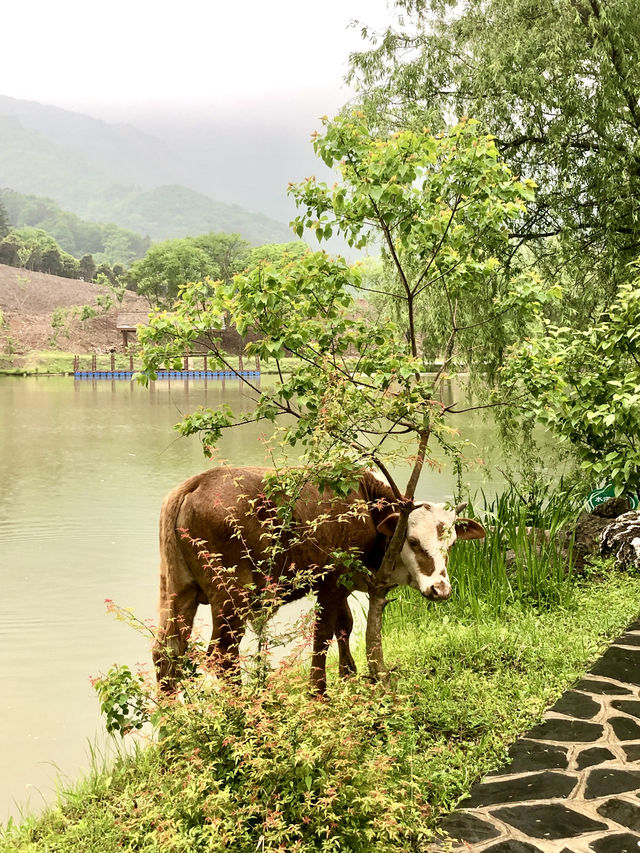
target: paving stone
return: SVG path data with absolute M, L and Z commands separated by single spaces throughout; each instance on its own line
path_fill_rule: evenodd
M 617 834 L 612 834 L 608 833 L 603 837 L 591 843 L 590 846 L 596 853 L 637 853 L 640 848 L 640 836 L 632 835 L 631 833 Z
M 603 817 L 614 821 L 632 830 L 640 830 L 640 806 L 635 805 L 626 801 L 617 799 L 610 799 L 597 808 L 597 812 Z
M 486 841 L 500 835 L 500 831 L 496 827 L 480 818 L 475 815 L 463 812 L 453 812 L 445 817 L 441 824 L 442 828 L 453 838 L 467 842 L 471 844 Z
M 627 632 L 613 642 L 616 644 L 627 645 L 640 646 L 640 634 L 631 634 Z
M 542 853 L 541 849 L 531 844 L 514 839 L 506 839 L 486 849 L 486 853 Z
M 616 646 L 611 646 L 594 666 L 590 673 L 597 676 L 603 676 L 636 685 L 640 685 L 640 649 L 629 649 Z
M 636 717 L 640 718 L 640 701 L 628 700 L 614 700 L 611 702 L 611 706 L 615 709 Z
M 557 719 L 547 720 L 529 730 L 526 737 L 536 739 L 569 742 L 592 742 L 598 740 L 603 734 L 603 727 L 599 724 L 579 720 Z
M 587 678 L 582 679 L 574 685 L 574 689 L 585 691 L 600 695 L 628 695 L 632 693 L 629 689 L 604 681 L 596 679 Z
M 511 774 L 550 769 L 567 769 L 568 765 L 567 755 L 568 751 L 566 747 L 541 743 L 525 739 L 521 739 L 513 744 L 509 751 L 510 764 L 506 767 L 489 775 L 503 775 L 507 773 Z
M 622 747 L 628 761 L 633 762 L 640 760 L 640 744 L 631 744 L 629 745 L 623 745 Z
M 546 771 L 517 778 L 510 777 L 500 781 L 481 782 L 472 789 L 470 798 L 461 803 L 462 808 L 474 808 L 489 805 L 569 796 L 576 784 L 576 776 L 555 772 Z
M 516 828 L 531 838 L 550 839 L 573 838 L 585 833 L 608 829 L 606 824 L 592 819 L 561 804 L 538 804 L 504 808 L 493 811 L 492 815 Z
M 616 757 L 609 749 L 602 747 L 593 747 L 588 749 L 582 750 L 579 754 L 577 761 L 577 769 L 579 770 L 608 761 L 614 760 Z
M 611 717 L 608 721 L 611 725 L 618 739 L 623 741 L 628 740 L 640 740 L 640 725 L 634 721 L 625 717 Z
M 550 710 L 569 716 L 587 720 L 596 716 L 601 710 L 601 705 L 590 697 L 576 691 L 570 690 L 565 692 Z
M 632 792 L 640 788 L 640 771 L 631 771 L 612 769 L 599 769 L 597 768 L 589 772 L 585 793 L 585 799 L 591 799 L 612 794 L 628 792 Z

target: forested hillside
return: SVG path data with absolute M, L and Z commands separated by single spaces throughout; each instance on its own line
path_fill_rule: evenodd
M 50 198 L 67 210 L 96 222 L 111 222 L 158 240 L 217 231 L 236 232 L 253 244 L 284 241 L 292 237 L 286 225 L 238 206 L 222 203 L 183 185 L 188 179 L 188 171 L 181 159 L 159 141 L 126 125 L 114 125 L 61 109 L 0 96 L 0 188 L 8 188 L 21 193 Z
M 98 204 L 103 219 L 114 221 L 126 228 L 147 234 L 155 241 L 218 231 L 238 233 L 254 245 L 270 242 L 285 242 L 293 238 L 289 227 L 260 214 L 251 213 L 239 206 L 222 203 L 182 186 L 170 185 L 143 191 L 123 192 L 119 198 L 99 199 L 95 210 L 89 209 L 90 218 L 98 218 Z
M 19 229 L 29 227 L 43 230 L 55 239 L 61 249 L 77 258 L 90 253 L 99 262 L 127 265 L 144 256 L 150 245 L 150 239 L 113 224 L 104 224 L 83 220 L 75 214 L 63 209 L 51 199 L 30 195 L 25 195 L 6 189 L 0 191 L 0 203 L 5 207 L 11 227 Z

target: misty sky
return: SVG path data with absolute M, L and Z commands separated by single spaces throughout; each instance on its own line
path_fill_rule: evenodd
M 203 178 L 202 191 L 223 201 L 235 202 L 286 222 L 293 211 L 286 194 L 286 184 L 315 171 L 316 162 L 308 140 L 321 114 L 333 114 L 353 94 L 342 84 L 349 52 L 362 46 L 359 29 L 348 26 L 353 18 L 380 29 L 392 19 L 385 0 L 270 0 L 185 0 L 169 3 L 146 0 L 113 0 L 103 5 L 82 0 L 25 0 L 6 4 L 2 13 L 3 43 L 0 55 L 0 94 L 52 104 L 107 120 L 127 122 L 162 139 L 181 156 L 196 165 Z
M 147 0 L 111 0 L 103 5 L 82 0 L 25 0 L 6 4 L 2 14 L 3 44 L 0 56 L 0 74 L 4 94 L 92 112 L 110 118 L 133 118 L 138 110 L 177 108 L 182 112 L 198 111 L 204 104 L 234 113 L 247 107 L 306 92 L 336 98 L 349 50 L 359 46 L 359 31 L 347 27 L 352 18 L 380 25 L 388 19 L 386 0 L 270 0 L 184 0 L 170 3 Z

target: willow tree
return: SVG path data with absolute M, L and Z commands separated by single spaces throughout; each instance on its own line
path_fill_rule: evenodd
M 478 135 L 475 123 L 466 121 L 435 137 L 427 129 L 374 136 L 362 112 L 324 122 L 324 132 L 315 136 L 315 151 L 340 176 L 332 188 L 314 178 L 289 188 L 301 212 L 292 224 L 299 237 L 310 230 L 320 242 L 339 232 L 351 246 L 383 245 L 391 265 L 385 298 L 400 306 L 393 319 L 368 307 L 358 267 L 320 251 L 293 258 L 289 264 L 261 264 L 229 283 L 205 281 L 184 286 L 174 313 L 159 313 L 141 334 L 147 376 L 191 347 L 207 345 L 211 358 L 220 369 L 234 369 L 212 330 L 220 326 L 222 316 L 242 334 L 253 332 L 245 354 L 258 356 L 277 373 L 273 383 L 260 384 L 251 377 L 239 376 L 252 403 L 248 412 L 202 409 L 190 415 L 177 427 L 185 435 L 200 433 L 207 453 L 225 431 L 255 421 L 281 422 L 278 447 L 296 447 L 296 464 L 303 463 L 317 483 L 344 495 L 367 467 L 377 469 L 389 485 L 400 508 L 400 518 L 379 571 L 369 578 L 370 605 L 367 629 L 367 655 L 371 674 L 377 678 L 385 671 L 381 645 L 382 613 L 393 567 L 402 545 L 420 476 L 431 451 L 431 438 L 449 443 L 449 418 L 468 408 L 446 399 L 443 383 L 452 375 L 462 345 L 481 373 L 490 363 L 494 341 L 508 339 L 544 297 L 534 279 L 511 275 L 508 229 L 524 215 L 524 200 L 533 198 L 532 184 L 515 179 L 499 158 L 493 139 Z M 432 341 L 422 341 L 417 318 L 422 306 L 433 300 L 443 307 L 431 324 Z M 425 374 L 426 348 L 439 350 L 442 364 L 436 374 Z M 282 359 L 296 357 L 299 366 L 287 375 Z M 394 471 L 407 471 L 403 483 Z
M 527 213 L 512 229 L 513 239 L 533 250 L 540 271 L 565 283 L 567 315 L 583 326 L 588 325 L 595 310 L 614 295 L 619 284 L 632 278 L 628 266 L 640 247 L 640 22 L 637 0 L 470 0 L 394 0 L 398 21 L 379 34 L 364 28 L 372 46 L 351 57 L 351 77 L 365 99 L 366 108 L 379 124 L 389 127 L 441 127 L 454 116 L 470 115 L 480 119 L 485 130 L 495 134 L 497 149 L 515 174 L 524 174 L 536 180 L 539 190 Z

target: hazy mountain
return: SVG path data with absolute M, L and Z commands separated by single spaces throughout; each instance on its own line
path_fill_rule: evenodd
M 183 186 L 171 185 L 144 191 L 123 192 L 118 196 L 114 192 L 109 200 L 103 198 L 99 202 L 99 210 L 89 207 L 90 218 L 97 219 L 99 215 L 133 231 L 147 234 L 155 241 L 171 238 L 213 232 L 239 233 L 251 243 L 286 242 L 295 238 L 287 226 L 260 214 L 251 213 L 242 207 L 223 203 Z
M 59 151 L 71 152 L 98 173 L 119 183 L 128 183 L 144 188 L 171 183 L 189 182 L 189 168 L 168 146 L 152 136 L 141 132 L 129 124 L 112 124 L 75 112 L 33 102 L 20 100 L 0 95 L 0 116 L 15 117 L 26 131 L 35 131 L 37 135 Z
M 189 166 L 164 143 L 126 124 L 112 124 L 70 111 L 0 96 L 0 188 L 7 187 L 22 193 L 48 197 L 80 216 L 99 222 L 111 222 L 157 240 L 216 231 L 237 232 L 253 243 L 290 240 L 292 235 L 287 226 L 260 214 L 254 214 L 234 204 L 226 204 L 193 189 Z
M 103 192 L 108 186 L 112 179 L 87 159 L 52 143 L 44 135 L 24 127 L 16 117 L 0 115 L 0 187 L 13 189 L 23 193 L 51 197 L 63 205 L 77 212 L 84 202 L 93 195 Z

